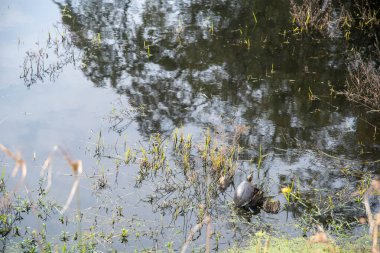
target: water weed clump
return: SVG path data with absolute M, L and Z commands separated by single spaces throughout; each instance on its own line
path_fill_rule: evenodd
M 321 225 L 336 234 L 344 234 L 353 226 L 358 223 L 358 218 L 364 214 L 361 208 L 361 202 L 356 200 L 354 197 L 357 193 L 349 186 L 343 188 L 335 192 L 331 192 L 326 189 L 311 188 L 301 183 L 298 179 L 294 179 L 288 186 L 282 188 L 281 191 L 287 203 L 285 209 L 290 210 L 298 216 L 298 225 L 305 233 L 310 230 L 310 224 Z M 363 185 L 362 183 L 364 179 L 358 181 L 358 188 L 360 192 Z
M 291 14 L 293 18 L 293 24 L 295 27 L 293 30 L 294 33 L 298 32 L 303 33 L 301 32 L 306 32 L 312 30 L 321 31 L 325 31 L 331 18 L 331 1 L 325 1 L 324 0 L 322 4 L 319 0 L 304 0 L 299 5 L 296 1 L 292 0 L 290 1 L 291 9 Z
M 102 171 L 98 177 L 97 178 L 96 182 L 94 184 L 94 188 L 96 191 L 103 190 L 109 187 L 108 181 L 104 171 L 104 167 L 103 166 Z
M 156 175 L 157 171 L 160 170 L 162 171 L 169 170 L 168 165 L 166 159 L 166 148 L 167 150 L 166 144 L 162 138 L 161 134 L 155 134 L 150 137 L 149 144 L 147 149 L 142 146 L 140 148 L 140 154 L 141 154 L 139 158 L 137 158 L 139 165 L 139 174 L 137 179 L 138 185 L 149 175 Z M 129 152 L 132 153 L 132 151 Z
M 366 0 L 354 0 L 349 4 L 341 3 L 337 4 L 327 0 L 323 1 L 309 0 L 296 1 L 292 0 L 290 3 L 291 9 L 290 13 L 293 20 L 293 34 L 299 34 L 305 32 L 311 33 L 316 32 L 324 36 L 327 36 L 331 38 L 337 38 L 341 37 L 350 42 L 354 42 L 357 37 L 364 37 L 372 46 L 378 44 L 376 32 L 380 26 L 380 14 L 377 3 Z
M 129 146 L 124 153 L 124 162 L 127 166 L 128 165 L 131 163 L 135 162 L 136 158 L 136 152 L 134 152 Z
M 180 133 L 178 129 L 175 129 L 172 135 L 173 147 L 174 150 L 177 155 L 179 155 L 182 163 L 182 165 L 185 171 L 190 171 L 188 170 L 194 169 L 194 162 L 192 159 L 192 154 L 191 156 L 192 148 L 192 136 L 193 135 L 189 134 L 185 137 L 184 133 L 181 131 Z
M 207 129 L 205 133 L 204 132 L 203 143 L 198 144 L 198 153 L 201 159 L 204 168 L 210 168 L 210 173 L 215 183 L 222 191 L 228 188 L 232 181 L 235 175 L 238 166 L 237 162 L 241 149 L 239 145 L 239 141 L 242 134 L 248 130 L 245 126 L 236 126 L 230 136 L 227 135 L 222 131 L 218 134 L 211 135 L 210 129 Z
M 363 105 L 368 108 L 369 111 L 378 112 L 380 111 L 380 73 L 379 69 L 375 67 L 376 62 L 368 61 L 364 60 L 359 54 L 355 54 L 351 63 L 349 67 L 349 77 L 347 81 L 346 91 L 344 93 L 348 99 Z M 378 51 L 378 55 L 380 56 L 380 51 Z

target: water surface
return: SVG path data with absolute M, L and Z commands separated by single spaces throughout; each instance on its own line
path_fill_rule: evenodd
M 174 242 L 174 249 L 180 249 L 191 229 L 196 223 L 197 203 L 196 192 L 191 186 L 182 192 L 178 190 L 188 180 L 182 175 L 174 174 L 178 184 L 173 193 L 161 199 L 158 189 L 168 181 L 167 174 L 161 172 L 136 187 L 139 164 L 119 165 L 114 158 L 125 153 L 125 146 L 140 150 L 140 146 L 147 147 L 151 135 L 161 133 L 170 147 L 172 131 L 180 127 L 185 134 L 192 134 L 194 143 L 201 142 L 205 129 L 231 136 L 236 126 L 247 126 L 238 144 L 243 148 L 236 161 L 239 168 L 234 178 L 235 185 L 240 183 L 251 170 L 255 171 L 256 181 L 266 189 L 267 194 L 281 200 L 283 207 L 286 201 L 280 192 L 281 187 L 288 185 L 296 178 L 301 182 L 299 188 L 314 197 L 314 188 L 326 193 L 354 190 L 362 178 L 356 174 L 344 176 L 341 169 L 346 168 L 361 172 L 377 172 L 376 164 L 368 163 L 379 159 L 379 137 L 375 127 L 380 119 L 335 93 L 343 90 L 347 80 L 346 61 L 350 45 L 340 38 L 322 39 L 317 36 L 295 35 L 290 32 L 292 26 L 288 1 L 75 1 L 19 1 L 3 1 L 0 7 L 0 142 L 12 150 L 19 150 L 28 164 L 27 184 L 37 188 L 40 168 L 54 145 L 60 145 L 75 159 L 83 159 L 84 171 L 80 187 L 80 207 L 84 215 L 82 229 L 85 234 L 94 226 L 97 232 L 120 234 L 122 227 L 130 230 L 129 243 L 120 243 L 117 236 L 110 242 L 98 243 L 99 249 L 141 250 L 170 248 L 169 242 Z M 234 190 L 233 186 L 215 196 L 211 213 L 214 232 L 212 239 L 214 251 L 245 242 L 244 235 L 262 230 L 298 235 L 305 233 L 296 226 L 299 215 L 296 209 L 283 209 L 279 214 L 253 213 L 241 215 L 232 205 L 231 198 Z M 71 188 L 72 178 L 63 158 L 57 154 L 54 159 L 53 185 L 48 195 L 63 205 Z M 60 214 L 56 212 L 47 223 L 53 243 L 62 244 L 58 237 L 64 231 L 74 234 L 77 228 L 74 222 L 68 225 L 57 222 Z M 9 176 L 13 163 L 3 154 L 0 159 L 10 185 L 16 180 Z M 182 170 L 169 146 L 167 150 L 170 167 L 177 172 Z M 106 175 L 108 186 L 105 190 L 94 191 L 100 175 Z M 198 249 L 204 247 L 204 228 L 190 246 Z M 257 167 L 260 145 L 265 155 L 258 178 Z M 20 223 L 24 226 L 39 226 L 32 215 Z M 67 215 L 72 218 L 77 207 L 73 202 Z M 360 214 L 360 203 L 353 204 L 356 214 Z M 174 200 L 170 206 L 163 201 Z M 120 207 L 123 217 L 116 214 Z M 21 241 L 17 236 L 9 241 Z M 180 199 L 188 203 L 186 209 Z

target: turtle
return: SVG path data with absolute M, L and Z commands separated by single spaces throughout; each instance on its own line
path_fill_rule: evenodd
M 236 189 L 233 200 L 236 206 L 242 208 L 250 208 L 259 207 L 262 203 L 264 198 L 263 194 L 264 195 L 263 191 L 255 187 L 252 183 L 252 175 L 248 175 L 246 181 L 241 182 Z

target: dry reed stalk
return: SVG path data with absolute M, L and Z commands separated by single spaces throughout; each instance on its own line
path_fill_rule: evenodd
M 374 226 L 374 221 L 371 209 L 370 210 L 369 197 L 369 193 L 367 189 L 367 193 L 366 191 L 363 198 L 363 205 L 364 203 L 366 213 L 369 226 L 369 234 L 372 235 Z
M 12 191 L 4 196 L 0 199 L 0 210 L 8 209 L 11 208 L 12 204 L 11 200 L 11 196 L 13 196 L 13 193 L 17 192 L 22 185 L 24 185 L 28 197 L 31 202 L 33 203 L 32 198 L 30 194 L 30 192 L 24 182 L 27 175 L 27 166 L 25 162 L 22 158 L 20 153 L 18 152 L 15 154 L 13 153 L 7 148 L 4 145 L 0 144 L 0 150 L 6 154 L 8 156 L 15 161 L 15 165 L 11 175 L 13 178 L 17 175 L 19 170 L 21 169 L 21 177 Z M 41 240 L 37 239 L 38 246 L 40 251 L 43 252 L 43 250 Z M 34 205 L 32 205 L 31 208 L 33 214 L 37 217 L 37 211 Z
M 204 223 L 207 224 L 206 233 L 206 251 L 204 252 L 208 253 L 210 252 L 211 242 L 212 227 L 211 218 L 209 215 L 206 215 L 205 220 L 204 218 Z
M 375 194 L 380 194 L 380 181 L 375 179 L 374 181 L 373 179 L 370 186 L 364 194 L 363 201 L 363 203 L 365 207 L 366 214 L 368 218 L 369 228 L 369 233 L 372 237 L 372 252 L 375 253 L 380 253 L 379 247 L 378 244 L 378 228 L 380 224 L 380 212 L 376 214 L 373 216 L 372 212 L 370 208 L 369 200 L 369 196 Z
M 206 232 L 206 248 L 205 252 L 208 253 L 210 252 L 210 247 L 211 243 L 210 242 L 212 230 L 211 229 L 211 218 L 209 215 L 205 214 L 202 221 L 194 226 L 191 230 L 185 242 L 182 247 L 181 252 L 181 253 L 185 253 L 196 232 L 200 230 L 203 226 L 203 225 L 207 225 Z
M 318 232 L 312 236 L 310 237 L 309 241 L 312 243 L 328 243 L 329 241 L 328 236 L 325 232 L 319 231 L 321 232 Z
M 374 217 L 370 208 L 369 200 L 369 196 L 375 194 L 379 195 L 380 193 L 380 180 L 373 179 L 370 186 L 364 194 L 363 199 L 363 205 L 364 203 L 366 213 L 370 227 L 369 231 L 370 235 L 372 235 L 375 224 L 376 221 L 375 221 Z
M 67 153 L 61 147 L 60 149 L 62 154 L 70 166 L 73 172 L 74 176 L 74 181 L 72 186 L 70 192 L 69 196 L 64 206 L 61 211 L 61 213 L 64 213 L 68 208 L 71 203 L 76 192 L 78 188 L 80 180 L 80 177 L 82 173 L 83 169 L 82 162 L 81 160 L 77 160 L 75 161 L 71 160 Z
M 41 178 L 47 169 L 48 173 L 48 178 L 47 185 L 45 189 L 45 191 L 48 191 L 50 188 L 52 184 L 52 170 L 51 166 L 52 158 L 52 153 L 56 151 L 58 148 L 58 146 L 56 146 L 53 148 L 53 152 L 50 153 L 48 157 L 45 161 L 42 167 L 40 173 Z
M 374 63 L 364 61 L 360 55 L 356 54 L 354 57 L 353 62 L 349 68 L 349 78 L 347 81 L 347 89 L 344 93 L 349 100 L 368 106 L 370 110 L 376 112 L 380 112 L 380 73 L 379 69 L 375 67 Z
M 27 167 L 25 161 L 24 161 L 19 153 L 14 154 L 7 148 L 4 145 L 0 144 L 0 150 L 2 151 L 8 156 L 16 162 L 13 170 L 11 175 L 12 175 L 13 179 L 16 176 L 20 168 L 21 168 L 21 177 L 14 189 L 13 192 L 16 192 L 22 184 L 23 184 L 27 174 Z
M 11 206 L 11 201 L 10 197 L 14 194 L 10 194 L 17 192 L 20 187 L 24 185 L 29 199 L 31 200 L 32 198 L 29 191 L 27 186 L 24 184 L 27 173 L 27 166 L 25 162 L 21 156 L 19 152 L 15 154 L 8 149 L 4 145 L 0 144 L 0 150 L 8 156 L 15 161 L 15 165 L 11 175 L 13 178 L 17 175 L 19 170 L 21 170 L 21 177 L 12 191 L 12 192 L 7 194 L 0 199 L 0 210 L 3 210 Z M 72 201 L 74 196 L 77 191 L 79 184 L 80 180 L 80 176 L 83 170 L 82 161 L 80 160 L 75 161 L 71 160 L 67 153 L 61 148 L 60 149 L 61 153 L 70 166 L 72 170 L 75 177 L 73 184 L 71 188 L 69 196 L 64 206 L 60 212 L 63 214 L 68 208 Z M 52 152 L 45 161 L 40 172 L 42 176 L 44 172 L 48 169 L 48 183 L 46 189 L 49 189 L 52 183 L 52 174 L 51 170 Z M 42 242 L 39 238 L 37 241 L 40 252 L 44 252 Z M 37 211 L 34 205 L 32 205 L 32 210 L 33 214 L 37 217 Z M 59 147 L 54 147 L 53 152 L 57 151 Z
M 265 242 L 263 253 L 267 253 L 269 248 L 270 238 L 268 237 Z
M 378 240 L 378 227 L 380 223 L 380 213 L 378 213 L 375 215 L 374 222 L 373 232 L 372 241 L 372 253 L 379 253 Z
M 82 161 L 80 160 L 73 161 L 69 156 L 65 150 L 57 146 L 53 148 L 53 152 L 59 149 L 62 155 L 67 162 L 70 166 L 73 172 L 75 178 L 72 186 L 70 192 L 69 196 L 64 206 L 60 212 L 63 214 L 68 208 L 71 203 L 76 192 L 78 188 L 80 180 L 80 175 L 82 174 L 83 168 Z M 0 144 L 0 150 L 16 162 L 16 163 L 12 172 L 12 177 L 15 177 L 21 168 L 21 177 L 12 192 L 17 192 L 21 185 L 23 185 L 27 174 L 27 166 L 25 162 L 19 153 L 15 154 L 8 149 L 4 145 Z M 46 189 L 47 191 L 51 187 L 52 181 L 51 165 L 52 157 L 52 152 L 45 161 L 42 167 L 41 171 L 41 175 L 48 169 L 48 181 Z M 6 203 L 6 201 L 2 199 L 0 202 L 1 204 Z M 28 189 L 25 185 L 27 193 L 29 193 Z M 9 197 L 12 194 L 8 194 Z
M 183 246 L 182 247 L 181 253 L 185 253 L 187 249 L 187 248 L 192 240 L 195 233 L 202 228 L 203 224 L 203 222 L 197 224 L 191 229 L 190 233 L 187 238 Z
M 249 129 L 249 127 L 245 125 L 236 125 L 234 129 L 234 135 L 232 140 L 233 142 L 233 146 L 236 146 L 238 143 L 241 137 L 241 135 L 246 134 L 248 133 Z
M 67 162 L 70 166 L 73 172 L 74 176 L 74 181 L 72 186 L 70 192 L 69 196 L 65 204 L 61 210 L 60 211 L 62 215 L 68 208 L 72 201 L 79 186 L 80 179 L 80 175 L 81 175 L 83 170 L 82 161 L 80 160 L 74 161 L 72 160 L 64 149 L 58 146 L 55 146 L 44 163 L 41 170 L 41 177 L 46 170 L 48 171 L 48 181 L 45 190 L 49 190 L 52 184 L 52 170 L 51 168 L 52 156 L 55 151 L 60 150 L 62 155 Z

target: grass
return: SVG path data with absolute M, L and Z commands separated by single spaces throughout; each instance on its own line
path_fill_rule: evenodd
M 370 252 L 371 248 L 369 242 L 369 238 L 364 237 L 354 242 L 346 242 L 342 245 L 338 245 L 333 242 L 317 242 L 315 243 L 310 240 L 300 237 L 290 239 L 285 237 L 272 237 L 268 235 L 264 234 L 265 235 L 260 235 L 250 239 L 248 246 L 244 247 L 240 247 L 236 246 L 226 251 L 230 253 L 235 252 L 239 252 L 246 253 L 250 252 L 261 253 L 279 253 L 277 252 L 286 253 L 302 252 L 305 253 L 320 253 L 324 252 L 329 253 L 349 253 Z

